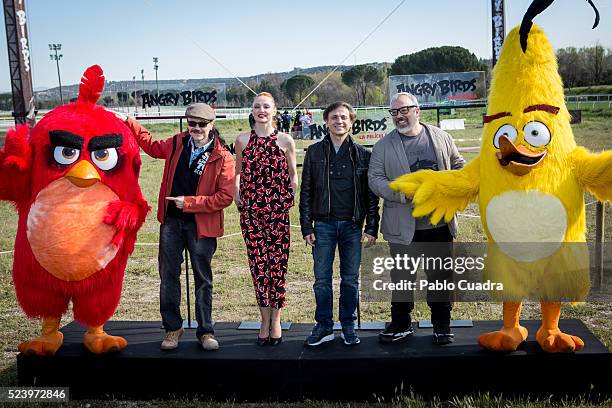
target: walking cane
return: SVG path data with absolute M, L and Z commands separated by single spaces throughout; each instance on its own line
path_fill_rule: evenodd
M 189 254 L 187 249 L 185 249 L 185 261 L 186 281 L 185 279 L 186 285 L 186 292 L 187 298 L 186 296 L 187 306 L 187 327 L 191 329 L 191 321 L 190 300 L 189 278 Z

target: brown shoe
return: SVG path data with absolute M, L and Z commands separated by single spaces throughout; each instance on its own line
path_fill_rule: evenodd
M 179 330 L 166 332 L 165 337 L 161 344 L 161 350 L 172 350 L 177 349 L 180 337 L 184 334 L 184 329 L 180 328 Z
M 219 348 L 219 344 L 217 340 L 215 338 L 213 334 L 205 334 L 200 337 L 200 342 L 202 346 L 203 349 L 207 351 L 211 351 L 218 350 Z

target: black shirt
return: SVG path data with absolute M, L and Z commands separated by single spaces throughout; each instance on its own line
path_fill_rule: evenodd
M 347 137 L 336 153 L 333 143 L 330 142 L 329 173 L 330 193 L 330 220 L 335 221 L 347 221 L 352 220 L 354 213 L 354 171 L 349 150 L 349 142 Z
M 214 142 L 209 144 L 208 149 L 193 160 L 191 166 L 189 165 L 191 154 L 190 137 L 183 138 L 183 148 L 174 174 L 171 192 L 171 197 L 186 196 L 196 196 L 200 176 L 202 173 L 201 163 L 198 167 L 200 160 L 206 153 L 208 156 L 214 147 Z M 172 216 L 179 217 L 188 221 L 195 221 L 195 217 L 193 213 L 186 213 L 177 208 L 174 201 L 170 200 L 168 204 L 168 209 L 167 214 Z

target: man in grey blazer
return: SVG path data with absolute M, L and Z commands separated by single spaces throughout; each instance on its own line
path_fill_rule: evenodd
M 407 254 L 413 256 L 434 256 L 443 258 L 452 254 L 452 243 L 457 231 L 457 222 L 455 218 L 447 225 L 443 220 L 436 225 L 430 224 L 429 217 L 413 218 L 411 200 L 401 193 L 390 189 L 389 182 L 404 174 L 424 169 L 439 170 L 461 169 L 465 162 L 450 135 L 437 127 L 420 122 L 420 108 L 415 95 L 403 92 L 393 95 L 389 111 L 396 128 L 374 145 L 371 157 L 368 175 L 369 187 L 375 194 L 384 199 L 381 231 L 385 240 L 389 243 L 391 256 Z M 414 307 L 413 293 L 393 291 L 391 309 L 391 324 L 379 336 L 380 342 L 392 342 L 403 339 L 413 333 L 412 323 L 410 314 Z M 450 300 L 450 293 L 428 291 L 427 297 L 434 329 L 434 343 L 445 344 L 453 341 L 453 336 L 450 330 L 450 314 L 452 307 Z M 430 282 L 439 278 L 449 279 L 448 271 L 432 269 L 425 271 Z M 414 280 L 416 276 L 408 274 L 404 271 L 391 270 L 392 281 L 397 282 L 404 279 Z M 439 244 L 413 244 L 416 242 L 435 242 Z

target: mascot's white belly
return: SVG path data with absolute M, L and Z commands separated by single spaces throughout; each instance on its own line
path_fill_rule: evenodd
M 529 190 L 527 191 L 508 191 L 493 197 L 486 206 L 486 218 L 487 228 L 493 239 L 504 253 L 518 261 L 527 262 L 539 260 L 549 256 L 559 249 L 564 239 L 567 227 L 567 215 L 564 206 L 557 197 L 537 190 Z

